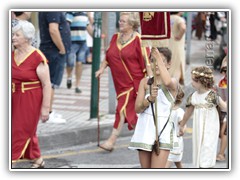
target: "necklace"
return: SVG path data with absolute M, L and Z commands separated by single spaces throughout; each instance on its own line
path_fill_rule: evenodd
M 123 40 L 123 34 L 121 34 L 120 39 L 120 44 L 123 45 L 124 45 L 132 39 L 133 37 L 134 31 L 126 41 Z

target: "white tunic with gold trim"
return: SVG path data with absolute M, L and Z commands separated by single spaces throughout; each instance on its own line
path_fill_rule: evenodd
M 184 115 L 184 110 L 181 108 L 176 108 L 178 109 L 173 109 L 171 113 L 171 117 L 170 118 L 174 125 L 174 132 L 173 136 L 174 138 L 173 150 L 172 148 L 168 157 L 168 161 L 176 162 L 180 162 L 182 160 L 184 144 L 183 143 L 183 138 L 182 136 L 178 136 L 179 132 L 179 121 L 181 121 Z
M 192 136 L 193 148 L 193 163 L 197 168 L 201 167 L 202 168 L 207 168 L 214 167 L 216 162 L 216 157 L 218 141 L 219 131 L 219 116 L 216 107 L 218 103 L 218 96 L 214 91 L 210 90 L 202 94 L 195 92 L 188 98 L 187 102 L 187 106 L 190 105 L 194 106 L 193 121 L 193 132 Z
M 139 115 L 136 127 L 135 128 L 134 134 L 131 140 L 130 144 L 128 148 L 132 150 L 139 150 L 152 151 L 152 147 L 156 138 L 154 121 L 152 113 L 151 104 L 145 111 L 140 114 Z M 158 117 L 158 134 L 161 134 L 160 133 L 167 121 L 169 117 L 172 104 L 168 99 L 162 89 L 163 88 L 159 88 L 158 93 L 157 102 L 158 108 L 157 106 L 158 113 L 157 111 Z M 160 149 L 165 149 L 169 150 L 172 148 L 173 142 L 173 129 L 172 122 L 168 121 L 168 122 L 159 139 L 160 143 Z M 168 95 L 172 98 L 172 103 L 173 101 L 173 97 L 168 91 Z M 147 93 L 146 97 L 150 95 L 148 94 Z M 155 107 L 155 104 L 152 106 Z

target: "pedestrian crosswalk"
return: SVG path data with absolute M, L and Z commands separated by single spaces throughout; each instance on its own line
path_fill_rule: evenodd
M 64 110 L 65 111 L 69 111 L 73 112 L 78 111 L 83 111 L 89 112 L 91 104 L 90 105 L 91 95 L 91 76 L 92 66 L 88 64 L 84 64 L 83 67 L 82 77 L 80 83 L 80 88 L 83 92 L 79 94 L 75 93 L 75 89 L 74 85 L 75 81 L 75 76 L 73 76 L 73 80 L 72 83 L 73 85 L 71 89 L 67 89 L 66 82 L 67 78 L 65 72 L 60 88 L 56 90 L 55 91 L 53 109 L 60 112 Z M 105 71 L 101 78 L 100 89 L 100 99 L 99 101 L 100 113 L 106 114 L 108 109 L 106 106 L 108 106 L 108 71 Z M 65 116 L 65 118 L 69 118 L 67 117 Z
M 53 105 L 53 110 L 57 113 L 62 115 L 62 118 L 66 119 L 67 124 L 53 124 L 39 123 L 37 134 L 45 134 L 43 135 L 59 132 L 63 132 L 78 128 L 79 129 L 83 129 L 87 127 L 89 128 L 93 127 L 95 130 L 97 127 L 97 123 L 98 123 L 96 119 L 90 119 L 91 99 L 91 76 L 92 66 L 88 64 L 84 64 L 83 67 L 82 77 L 80 83 L 80 88 L 83 92 L 79 94 L 75 93 L 75 89 L 74 85 L 75 81 L 75 76 L 73 76 L 73 82 L 72 80 L 73 85 L 71 89 L 68 89 L 66 84 L 67 80 L 67 76 L 65 71 L 63 78 L 60 88 L 55 90 Z M 105 125 L 110 124 L 112 125 L 115 118 L 114 114 L 108 114 L 108 106 L 109 108 L 108 101 L 109 96 L 108 92 L 109 90 L 108 83 L 108 67 L 104 73 L 101 77 L 100 91 L 99 108 L 99 114 L 100 118 L 99 121 L 101 125 Z

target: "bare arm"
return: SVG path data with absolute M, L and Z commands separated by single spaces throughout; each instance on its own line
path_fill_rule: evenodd
M 87 15 L 89 19 L 90 24 L 93 25 L 94 21 L 94 18 L 91 13 L 93 12 L 87 12 Z
M 50 35 L 54 43 L 59 50 L 59 53 L 62 54 L 66 54 L 66 51 L 64 45 L 62 41 L 61 35 L 59 29 L 59 24 L 57 23 L 50 23 L 49 25 L 49 29 Z
M 43 97 L 41 111 L 41 118 L 43 122 L 47 121 L 49 117 L 50 102 L 51 96 L 51 84 L 50 80 L 49 69 L 48 64 L 44 63 L 40 63 L 38 66 L 36 71 L 42 85 L 43 93 Z
M 140 113 L 144 111 L 150 104 L 150 102 L 146 99 L 145 98 L 145 94 L 147 83 L 148 78 L 147 80 L 147 78 L 143 78 L 140 83 L 137 96 L 135 103 L 135 109 L 136 113 Z
M 178 26 L 179 33 L 178 34 L 175 38 L 175 40 L 181 40 L 183 36 L 186 31 L 186 24 L 184 23 L 179 23 Z
M 183 135 L 185 132 L 187 128 L 187 127 L 186 123 L 183 127 L 181 126 L 179 126 L 179 132 L 177 132 L 178 134 L 177 135 L 178 137 Z M 181 122 L 182 121 L 179 121 L 179 125 Z M 181 135 L 180 133 L 181 131 Z
M 87 31 L 92 38 L 93 36 L 93 27 L 94 19 L 91 14 L 91 12 L 87 12 L 87 15 L 90 23 L 89 24 L 87 27 Z
M 160 73 L 161 78 L 163 83 L 170 91 L 175 92 L 177 89 L 177 81 L 176 81 L 172 78 L 171 78 L 170 74 L 167 69 L 165 65 L 165 63 L 167 63 L 164 56 L 161 54 L 160 53 L 157 48 L 153 48 L 151 54 L 157 61 L 157 63 Z
M 107 61 L 105 60 L 103 60 L 98 71 L 95 72 L 95 77 L 97 78 L 101 76 L 101 73 L 102 75 L 105 69 L 108 65 Z
M 219 106 L 221 110 L 222 111 L 227 112 L 227 103 L 225 101 L 224 102 L 220 96 L 219 97 Z
M 90 23 L 87 27 L 87 31 L 92 38 L 93 36 L 93 27 Z
M 179 122 L 180 128 L 179 136 L 180 135 L 181 137 L 184 133 L 184 127 L 192 114 L 194 110 L 194 106 L 190 106 L 188 107 L 187 107 L 182 120 Z

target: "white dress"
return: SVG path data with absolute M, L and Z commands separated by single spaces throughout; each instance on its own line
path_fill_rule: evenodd
M 216 161 L 217 147 L 218 143 L 219 127 L 219 116 L 216 107 L 218 103 L 218 96 L 214 91 L 210 90 L 202 94 L 195 92 L 188 98 L 187 105 L 194 105 L 193 122 L 193 132 L 192 136 L 193 148 L 193 163 L 197 168 L 201 167 L 202 168 L 210 168 L 215 166 Z
M 137 150 L 152 151 L 152 147 L 156 138 L 156 134 L 155 133 L 156 131 L 152 114 L 151 105 L 149 105 L 149 106 L 145 111 L 140 114 L 139 115 L 137 123 L 135 129 L 134 134 L 131 140 L 130 144 L 128 148 L 132 150 Z M 172 148 L 173 142 L 173 133 L 172 124 L 169 120 L 167 124 L 166 123 L 168 119 L 170 114 L 170 110 L 172 106 L 172 103 L 168 100 L 170 97 L 171 98 L 173 103 L 173 98 L 167 89 L 168 94 L 168 98 L 166 96 L 162 88 L 159 88 L 158 93 L 157 102 L 158 108 L 157 106 L 158 122 L 158 134 L 160 134 L 160 132 L 163 128 L 165 124 L 167 125 L 166 126 L 163 131 L 159 139 L 160 145 L 160 149 L 165 149 L 169 150 Z M 146 97 L 150 95 L 148 94 L 147 93 Z M 155 107 L 155 104 L 153 104 L 153 107 Z
M 174 143 L 173 145 L 173 149 L 170 150 L 170 153 L 168 157 L 168 160 L 174 162 L 180 162 L 182 160 L 184 144 L 183 143 L 183 138 L 182 136 L 178 136 L 179 132 L 179 121 L 181 121 L 184 115 L 184 110 L 182 108 L 172 109 L 170 120 L 173 122 L 174 128 L 173 127 L 174 131 L 173 138 Z

